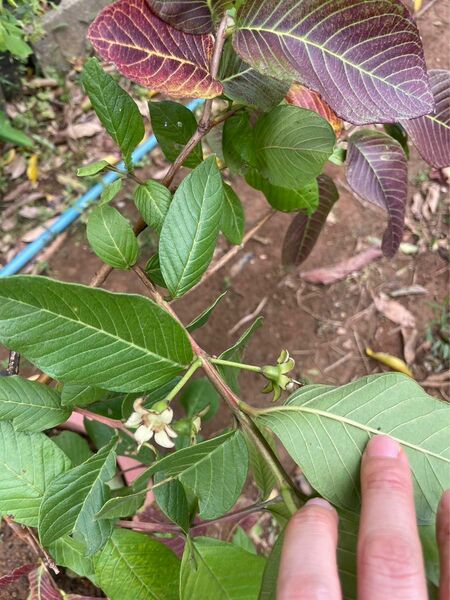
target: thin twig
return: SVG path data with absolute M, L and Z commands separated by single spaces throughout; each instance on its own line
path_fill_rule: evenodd
M 237 331 L 238 331 L 240 327 L 251 321 L 257 316 L 259 315 L 265 306 L 268 300 L 266 295 L 259 303 L 255 309 L 255 310 L 249 313 L 239 320 L 229 331 L 229 335 L 233 335 Z
M 14 533 L 14 534 L 27 543 L 35 554 L 41 559 L 43 559 L 45 564 L 56 574 L 60 572 L 57 566 L 51 557 L 38 541 L 32 529 L 27 526 L 15 523 L 13 519 L 8 516 L 2 517 Z
M 190 531 L 191 532 L 204 527 L 228 520 L 240 519 L 249 514 L 266 510 L 268 506 L 280 502 L 281 496 L 277 497 L 242 508 L 214 519 L 202 521 L 201 523 L 195 523 L 191 526 Z M 152 532 L 183 533 L 183 530 L 178 526 L 167 523 L 150 523 L 138 521 L 134 521 L 118 520 L 119 526 L 130 529 L 138 529 L 143 531 Z
M 231 110 L 215 120 L 211 120 L 212 104 L 212 99 L 205 102 L 202 115 L 199 122 L 197 129 L 177 158 L 172 164 L 160 183 L 167 187 L 171 184 L 176 174 L 192 151 L 205 135 L 215 126 L 230 116 Z M 225 39 L 225 35 L 228 18 L 225 16 L 222 20 L 218 30 L 211 64 L 211 76 L 216 77 Z M 106 280 L 114 268 L 104 263 L 103 265 L 90 281 L 89 287 L 100 287 Z M 140 218 L 134 227 L 134 232 L 137 237 L 148 225 Z
M 122 421 L 110 418 L 90 411 L 86 409 L 80 408 L 76 408 L 75 412 L 82 415 L 87 418 L 104 424 L 110 427 L 121 431 L 130 437 L 134 440 L 134 436 L 125 426 Z
M 284 499 L 288 502 L 292 512 L 296 507 L 296 501 L 305 499 L 304 495 L 298 490 L 280 462 L 270 445 L 253 422 L 249 415 L 243 412 L 244 404 L 223 379 L 213 364 L 209 361 L 209 356 L 197 343 L 191 335 L 187 333 L 194 353 L 202 360 L 202 367 L 206 376 L 226 403 L 243 430 L 248 434 L 275 475 Z M 136 265 L 133 270 L 139 277 L 146 287 L 151 298 L 159 305 L 181 323 L 180 319 L 169 304 L 164 300 L 139 266 Z M 247 406 L 248 412 L 252 408 Z
M 9 356 L 7 369 L 6 369 L 9 376 L 16 375 L 19 373 L 20 359 L 20 354 L 14 351 L 10 351 Z

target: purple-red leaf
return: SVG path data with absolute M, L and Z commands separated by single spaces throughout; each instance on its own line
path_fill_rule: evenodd
M 247 0 L 237 14 L 237 31 L 234 37 L 234 47 L 244 60 L 262 73 L 279 78 L 296 80 L 318 92 L 339 116 L 352 123 L 359 124 L 378 122 L 388 122 L 417 117 L 429 113 L 434 107 L 433 98 L 429 87 L 422 46 L 418 30 L 410 13 L 400 0 L 311 0 L 307 1 L 291 0 Z
M 323 100 L 319 94 L 298 83 L 291 84 L 291 86 L 286 96 L 286 103 L 311 110 L 317 113 L 329 122 L 338 138 L 341 133 L 343 128 L 343 121 L 336 114 L 327 103 Z
M 310 216 L 301 212 L 296 215 L 292 221 L 288 229 L 283 243 L 282 254 L 282 263 L 286 266 L 300 265 L 310 254 L 314 247 L 331 209 L 334 204 L 338 199 L 339 195 L 336 187 L 331 178 L 326 175 L 322 175 L 317 178 L 319 189 L 319 202 L 317 210 Z
M 63 600 L 63 596 L 45 567 L 46 566 L 42 564 L 29 573 L 28 576 L 30 587 L 30 593 L 27 600 Z
M 383 132 L 371 130 L 360 130 L 353 134 L 349 140 L 347 158 L 347 179 L 354 192 L 362 198 L 383 208 L 388 212 L 389 222 L 383 237 L 382 248 L 384 254 L 389 257 L 393 257 L 401 242 L 403 233 L 405 208 L 407 196 L 407 161 L 401 145 L 395 140 Z
M 20 577 L 28 575 L 32 570 L 36 569 L 36 564 L 29 563 L 15 569 L 6 575 L 0 577 L 0 589 L 17 581 Z
M 118 0 L 100 13 L 89 29 L 89 38 L 96 50 L 105 60 L 113 62 L 121 74 L 145 87 L 177 97 L 193 97 L 212 98 L 222 93 L 223 85 L 211 76 L 209 66 L 213 48 L 213 38 L 209 35 L 192 35 L 176 30 L 153 14 L 145 0 Z
M 450 165 L 450 71 L 446 70 L 430 70 L 429 75 L 430 84 L 436 106 L 435 110 L 432 114 L 409 120 L 402 121 L 402 124 L 405 129 L 424 160 L 435 167 L 442 168 Z
M 214 29 L 213 21 L 217 20 L 226 9 L 233 2 L 226 0 L 147 0 L 153 12 L 164 21 L 181 31 L 194 34 L 211 33 Z

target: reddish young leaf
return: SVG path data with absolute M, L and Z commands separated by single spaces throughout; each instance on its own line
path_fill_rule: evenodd
M 36 569 L 37 565 L 32 563 L 29 563 L 15 569 L 6 575 L 0 577 L 0 589 L 17 581 L 20 577 L 28 575 L 31 571 Z
M 288 104 L 290 104 L 311 110 L 317 113 L 329 122 L 338 138 L 341 133 L 343 128 L 343 121 L 336 114 L 327 103 L 323 100 L 319 94 L 298 83 L 291 84 L 291 86 L 285 98 Z
M 383 208 L 388 212 L 389 218 L 388 226 L 383 236 L 382 249 L 385 256 L 392 257 L 396 252 L 401 242 L 403 233 L 405 208 L 407 196 L 407 161 L 401 145 L 395 140 L 383 132 L 371 130 L 360 130 L 353 134 L 349 140 L 347 158 L 347 179 L 354 192 L 362 198 Z
M 433 109 L 433 98 L 430 90 L 419 32 L 409 11 L 400 0 L 304 0 L 246 0 L 237 13 L 237 29 L 233 41 L 234 47 L 243 60 L 263 73 L 280 79 L 300 81 L 320 94 L 339 116 L 352 123 L 392 122 L 401 119 L 415 118 L 428 113 Z
M 329 213 L 333 205 L 338 199 L 339 195 L 336 187 L 331 178 L 326 175 L 322 175 L 317 178 L 319 186 L 319 204 L 317 210 L 310 216 L 300 211 L 292 221 L 288 229 L 283 243 L 282 254 L 282 263 L 286 266 L 300 265 L 309 256 L 315 245 Z
M 213 21 L 217 20 L 224 12 L 228 6 L 233 3 L 229 0 L 147 0 L 153 12 L 163 20 L 177 29 L 185 32 L 194 34 L 211 33 L 214 29 Z
M 28 600 L 63 600 L 63 596 L 61 592 L 57 587 L 44 564 L 42 564 L 28 574 L 30 589 Z
M 401 123 L 409 135 L 412 141 L 425 161 L 438 168 L 442 168 L 450 165 L 450 71 L 446 70 L 430 70 L 429 75 L 430 85 L 435 101 L 436 106 L 435 110 L 432 114 L 409 120 L 402 121 Z
M 193 97 L 212 98 L 222 93 L 223 85 L 211 76 L 209 68 L 213 47 L 213 38 L 208 35 L 191 35 L 174 29 L 151 12 L 146 0 L 119 0 L 103 10 L 89 28 L 89 38 L 96 50 L 105 60 L 113 62 L 121 74 L 145 87 L 169 94 L 173 97 Z

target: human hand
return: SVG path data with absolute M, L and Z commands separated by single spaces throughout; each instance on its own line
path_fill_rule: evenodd
M 427 600 L 428 596 L 421 548 L 416 521 L 411 473 L 406 455 L 398 444 L 388 436 L 378 435 L 369 441 L 363 456 L 361 470 L 362 508 L 357 548 L 358 600 Z M 338 535 L 338 515 L 332 506 L 323 499 L 316 498 L 309 501 L 292 517 L 285 534 L 277 590 L 277 600 L 338 600 L 342 599 L 336 559 L 336 550 Z M 440 554 L 441 578 L 439 600 L 450 600 L 450 489 L 442 496 L 437 515 L 437 538 Z

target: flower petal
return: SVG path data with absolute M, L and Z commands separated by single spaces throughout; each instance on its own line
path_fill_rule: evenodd
M 142 444 L 150 440 L 153 436 L 153 431 L 145 426 L 146 425 L 141 425 L 136 431 L 134 435 L 134 436 L 136 440 L 139 444 Z
M 173 418 L 173 410 L 169 407 L 163 411 L 158 415 L 161 422 L 165 424 L 169 424 L 172 422 Z
M 172 438 L 177 438 L 178 436 L 177 434 L 170 426 L 166 425 L 165 428 L 166 433 Z
M 128 427 L 132 428 L 136 428 L 140 425 L 141 421 L 141 415 L 136 412 L 133 412 L 125 423 L 125 426 Z
M 161 430 L 163 431 L 156 432 L 155 435 L 155 442 L 159 444 L 161 446 L 165 448 L 171 448 L 175 447 L 173 442 L 169 437 L 165 430 Z

